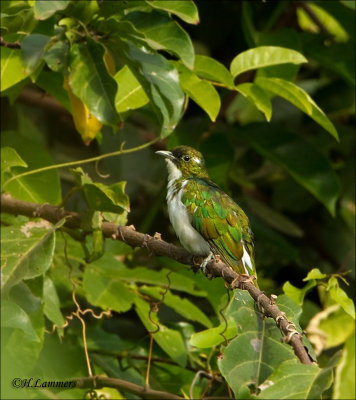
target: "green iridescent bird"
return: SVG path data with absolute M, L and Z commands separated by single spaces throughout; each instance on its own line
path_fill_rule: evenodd
M 155 152 L 165 158 L 169 174 L 168 179 L 168 185 L 167 200 L 169 217 L 175 231 L 183 247 L 194 255 L 206 258 L 201 266 L 204 273 L 207 264 L 214 254 L 219 256 L 223 261 L 241 275 L 256 276 L 253 253 L 253 237 L 247 216 L 241 208 L 209 178 L 202 154 L 193 148 L 186 146 L 179 146 L 170 151 L 159 151 Z

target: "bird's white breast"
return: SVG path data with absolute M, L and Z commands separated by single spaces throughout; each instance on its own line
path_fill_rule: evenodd
M 187 184 L 188 180 L 183 181 L 181 187 L 177 193 L 174 182 L 181 177 L 181 171 L 169 160 L 167 160 L 169 175 L 167 198 L 168 212 L 171 223 L 183 247 L 193 254 L 203 256 L 208 256 L 211 252 L 208 244 L 198 231 L 193 228 L 188 212 L 185 206 L 181 201 L 184 188 Z

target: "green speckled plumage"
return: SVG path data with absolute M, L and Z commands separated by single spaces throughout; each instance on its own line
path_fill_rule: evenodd
M 208 241 L 214 253 L 219 254 L 223 261 L 241 274 L 247 274 L 242 262 L 243 252 L 243 242 L 253 264 L 253 242 L 252 233 L 249 227 L 248 218 L 241 208 L 226 194 L 211 181 L 208 179 L 199 179 L 193 178 L 188 180 L 182 194 L 182 201 L 191 217 L 192 226 Z M 249 275 L 255 275 L 255 270 L 250 270 Z

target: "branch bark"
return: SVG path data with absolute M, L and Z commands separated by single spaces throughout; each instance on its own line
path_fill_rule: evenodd
M 20 43 L 16 41 L 17 42 L 8 42 L 4 41 L 2 37 L 0 35 L 0 46 L 6 47 L 12 49 L 20 49 L 21 47 Z
M 95 390 L 104 387 L 109 387 L 130 392 L 139 396 L 144 399 L 159 399 L 176 400 L 183 399 L 183 397 L 166 392 L 151 389 L 147 387 L 142 386 L 120 379 L 116 378 L 112 378 L 98 375 L 99 376 L 88 377 L 76 378 L 76 388 L 86 388 Z
M 313 361 L 302 342 L 302 336 L 275 303 L 275 298 L 273 295 L 269 298 L 260 290 L 254 285 L 252 281 L 244 276 L 239 275 L 231 268 L 219 260 L 211 260 L 207 266 L 207 271 L 211 277 L 221 277 L 234 288 L 247 290 L 254 300 L 263 311 L 265 316 L 273 318 L 284 336 L 282 340 L 292 346 L 296 355 L 303 364 L 312 364 Z M 133 227 L 127 226 L 119 226 L 110 222 L 103 222 L 101 228 L 105 237 L 110 237 L 115 240 L 123 241 L 133 247 L 144 247 L 153 254 L 159 256 L 166 256 L 184 264 L 193 265 L 193 258 L 191 254 L 184 249 L 162 240 L 159 234 L 152 236 L 136 231 Z M 64 210 L 49 204 L 37 204 L 16 199 L 5 193 L 1 195 L 1 211 L 16 215 L 24 215 L 30 217 L 39 217 L 54 223 L 55 223 L 66 217 L 65 227 L 80 229 L 81 227 L 83 216 L 78 213 Z

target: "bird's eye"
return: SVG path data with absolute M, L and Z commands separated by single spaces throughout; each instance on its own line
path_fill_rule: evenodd
M 189 162 L 191 158 L 190 156 L 186 155 L 184 155 L 183 158 L 184 161 Z

